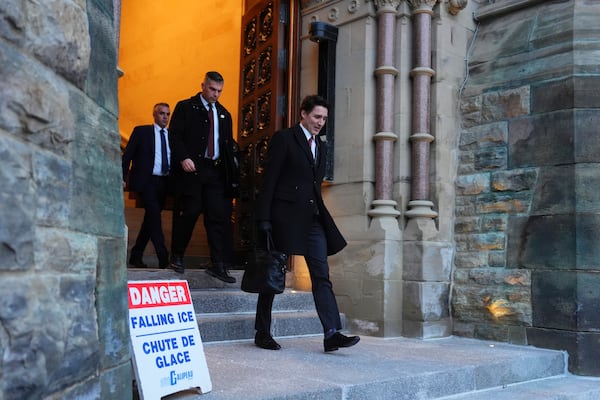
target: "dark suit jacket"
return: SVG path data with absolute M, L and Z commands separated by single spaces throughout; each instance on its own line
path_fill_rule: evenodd
M 316 206 L 326 234 L 329 255 L 337 253 L 347 244 L 336 226 L 323 201 L 321 187 L 325 172 L 326 146 L 318 142 L 317 164 L 315 165 L 305 136 L 300 126 L 296 126 L 275 133 L 270 141 L 262 188 L 259 195 L 256 219 L 271 221 L 274 241 L 277 249 L 290 254 L 305 255 L 307 251 L 307 240 Z
M 199 195 L 202 187 L 200 180 L 202 172 L 202 162 L 208 143 L 209 124 L 208 113 L 202 102 L 199 93 L 190 98 L 177 103 L 170 121 L 169 132 L 172 166 L 171 170 L 175 178 L 178 191 L 195 195 Z M 215 105 L 219 119 L 219 141 L 220 157 L 225 166 L 225 179 L 226 189 L 236 192 L 238 184 L 238 147 L 233 138 L 231 114 L 218 101 Z M 197 173 L 185 173 L 181 167 L 181 161 L 189 157 L 195 164 Z
M 128 182 L 130 191 L 141 192 L 150 181 L 153 174 L 155 148 L 154 125 L 144 125 L 142 126 L 136 126 L 133 131 L 122 157 L 123 180 Z M 131 170 L 129 171 L 131 162 L 132 163 Z

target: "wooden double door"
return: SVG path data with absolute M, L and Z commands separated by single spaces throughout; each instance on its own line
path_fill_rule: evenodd
M 261 0 L 246 11 L 242 19 L 241 38 L 239 111 L 239 130 L 237 139 L 240 146 L 240 195 L 236 202 L 234 217 L 235 223 L 235 242 L 236 251 L 243 262 L 256 244 L 256 223 L 254 213 L 257 196 L 264 170 L 264 163 L 270 139 L 275 132 L 290 123 L 290 116 L 293 105 L 289 103 L 294 88 L 289 82 L 294 65 L 290 61 L 295 50 L 294 43 L 298 41 L 292 35 L 291 15 L 295 12 L 293 1 L 288 0 Z

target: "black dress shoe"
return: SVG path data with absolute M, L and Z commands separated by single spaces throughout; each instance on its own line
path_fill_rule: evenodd
M 229 283 L 235 283 L 236 279 L 228 274 L 227 270 L 222 263 L 215 263 L 210 267 L 206 269 L 206 273 L 224 282 Z
M 181 256 L 174 256 L 171 258 L 171 262 L 169 266 L 172 269 L 177 273 L 179 273 L 183 274 L 185 270 L 184 267 L 183 261 L 183 257 Z
M 281 349 L 281 347 L 273 338 L 270 334 L 263 333 L 259 332 L 257 332 L 254 341 L 255 345 L 261 348 L 269 350 L 277 350 Z
M 159 264 L 159 268 L 162 269 L 164 269 L 168 267 L 169 265 L 169 260 L 168 256 L 161 256 L 163 257 L 158 257 Z
M 359 342 L 360 338 L 361 337 L 355 336 L 348 337 L 338 332 L 332 336 L 328 338 L 324 339 L 324 351 L 327 352 L 338 350 L 341 347 L 349 347 L 353 346 Z

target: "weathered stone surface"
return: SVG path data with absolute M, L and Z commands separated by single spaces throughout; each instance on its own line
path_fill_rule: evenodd
M 2 136 L 0 130 L 0 158 L 3 162 L 3 168 L 0 168 L 0 213 L 0 270 L 22 270 L 31 269 L 33 262 L 34 231 L 33 226 L 35 218 L 35 187 L 29 179 L 33 172 L 32 153 L 25 145 L 6 136 Z
M 543 268 L 544 269 L 568 269 L 573 268 L 576 264 L 576 223 L 575 216 L 571 214 L 559 215 L 533 216 L 528 219 L 523 232 L 521 254 L 519 261 L 519 265 L 533 269 Z
M 456 180 L 456 195 L 474 195 L 489 192 L 490 190 L 490 175 L 486 173 L 478 173 L 480 174 L 464 175 L 458 176 Z
M 404 257 L 403 268 L 403 280 L 408 281 L 445 282 L 450 282 L 452 262 L 454 252 L 452 246 L 446 243 L 436 242 L 425 242 L 423 241 L 413 242 L 405 241 L 403 247 L 403 253 Z
M 90 51 L 90 41 L 88 35 L 88 21 L 86 11 L 86 1 L 82 0 L 67 1 L 59 0 L 50 0 L 42 2 L 34 2 L 14 0 L 4 0 L 0 6 L 0 36 L 15 44 L 25 52 L 32 54 L 50 68 L 77 86 L 83 88 L 88 66 Z
M 535 166 L 545 166 L 574 163 L 573 111 L 568 110 L 510 120 L 510 132 L 509 149 L 510 168 L 521 168 Z
M 520 191 L 533 189 L 537 178 L 537 169 L 515 169 L 517 170 L 499 171 L 491 172 L 491 186 L 494 191 Z
M 114 19 L 113 2 L 100 1 L 96 0 L 93 1 L 87 1 L 87 10 L 89 21 L 89 33 L 91 40 L 90 66 L 85 84 L 85 92 L 98 106 L 104 109 L 114 117 L 118 116 L 118 100 L 117 96 L 118 92 L 117 51 L 115 47 Z M 114 133 L 118 132 L 115 128 Z
M 477 202 L 476 211 L 478 214 L 501 213 L 509 213 L 513 214 L 524 213 L 529 210 L 531 201 L 531 194 L 526 192 L 519 192 L 511 194 L 500 192 L 495 192 L 478 196 L 477 197 Z
M 0 128 L 20 138 L 62 156 L 69 156 L 69 143 L 73 141 L 74 127 L 72 114 L 69 109 L 68 92 L 65 82 L 58 78 L 50 71 L 41 66 L 38 62 L 19 52 L 15 48 L 0 41 L 0 75 L 4 77 L 0 82 L 0 90 L 4 95 L 0 97 L 0 109 L 4 110 L 0 116 Z
M 461 234 L 473 232 L 480 232 L 482 225 L 482 217 L 457 217 L 455 220 L 455 232 Z
M 574 149 L 575 161 L 578 163 L 598 163 L 598 155 L 600 151 L 600 138 L 597 133 L 600 125 L 600 114 L 595 110 L 576 110 L 574 114 L 575 119 L 574 132 Z M 600 102 L 597 102 L 597 107 L 600 107 Z
M 523 86 L 518 88 L 514 88 L 485 93 L 482 100 L 482 119 L 484 123 L 503 120 L 529 114 L 530 96 L 530 90 L 529 86 Z
M 466 129 L 461 132 L 459 145 L 460 151 L 503 145 L 507 144 L 508 138 L 508 124 L 505 122 L 495 122 Z

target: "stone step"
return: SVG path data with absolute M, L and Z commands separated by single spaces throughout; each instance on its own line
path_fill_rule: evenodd
M 254 313 L 218 314 L 212 313 L 210 314 L 198 314 L 197 318 L 202 341 L 206 343 L 213 342 L 219 342 L 237 340 L 249 340 L 254 338 L 255 332 L 254 326 L 255 318 Z M 273 336 L 278 337 L 311 335 L 322 334 L 322 328 L 316 312 L 304 311 L 306 312 L 290 312 L 274 311 L 272 315 L 272 332 Z
M 564 375 L 543 379 L 535 380 L 473 392 L 439 398 L 439 400 L 480 400 L 484 399 L 505 400 L 530 400 L 534 399 L 547 400 L 596 400 L 600 399 L 600 380 L 597 378 L 591 378 L 569 375 Z
M 211 342 L 253 339 L 255 333 L 254 324 L 257 299 L 258 295 L 243 292 L 239 289 L 196 289 L 191 291 L 192 298 L 197 317 L 200 332 L 203 342 Z M 322 328 L 314 307 L 311 293 L 287 290 L 274 298 L 272 318 L 272 334 L 277 337 L 311 335 L 322 333 Z
M 170 269 L 148 268 L 128 268 L 127 273 L 128 280 L 133 281 L 156 280 L 187 280 L 190 290 L 195 289 L 199 289 L 240 288 L 243 272 L 242 270 L 230 270 L 230 275 L 236 278 L 236 283 L 230 284 L 221 281 L 205 273 L 205 269 L 186 269 L 183 274 L 177 273 Z
M 239 289 L 194 289 L 190 291 L 196 313 L 204 314 L 209 313 L 235 313 L 246 312 L 255 313 L 258 295 L 244 292 Z M 274 310 L 287 311 L 301 310 L 306 311 L 315 311 L 314 302 L 311 292 L 296 291 L 288 289 L 281 294 L 275 296 L 273 307 Z
M 171 396 L 168 399 L 227 400 L 241 399 L 252 400 L 316 399 L 323 400 L 495 400 L 595 400 L 599 398 L 600 379 L 565 375 L 566 357 L 564 352 L 454 337 L 433 340 L 363 337 L 356 346 L 330 353 L 323 352 L 321 335 L 278 339 L 283 348 L 277 352 L 259 349 L 250 341 L 207 343 L 204 348 L 212 384 L 212 392 L 202 395 L 187 392 Z

